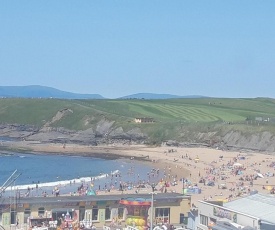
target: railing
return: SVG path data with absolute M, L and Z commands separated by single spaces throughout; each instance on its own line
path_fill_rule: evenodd
M 48 230 L 48 227 L 34 227 L 31 229 L 36 230 Z
M 53 221 L 49 221 L 49 227 L 52 228 L 56 228 L 57 226 L 57 220 Z
M 127 230 L 138 230 L 138 229 L 132 226 L 127 226 L 126 228 L 118 227 L 113 227 L 105 226 L 104 224 L 103 229 L 104 230 L 115 230 L 113 229 L 118 230 L 122 230 L 120 229 Z
M 25 224 L 19 225 L 11 224 L 9 230 L 26 230 L 27 228 Z M 4 226 L 3 228 L 0 228 L 1 230 L 4 229 L 5 230 Z
M 126 229 L 129 230 L 138 230 L 138 229 L 132 226 L 127 226 Z
M 89 229 L 90 228 L 92 227 L 92 221 L 88 220 L 82 220 L 84 221 L 80 221 L 80 226 L 84 226 L 84 227 Z
M 135 228 L 130 229 L 126 228 L 128 227 L 124 228 L 117 226 L 112 227 L 108 226 L 105 226 L 104 224 L 103 229 L 104 230 L 123 230 L 121 229 L 126 230 L 139 230 Z

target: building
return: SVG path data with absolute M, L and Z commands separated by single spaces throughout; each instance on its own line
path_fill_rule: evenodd
M 151 212 L 151 206 L 148 207 L 147 213 L 144 214 L 146 218 L 151 219 L 150 213 L 153 213 L 153 222 L 156 223 L 165 221 L 171 224 L 181 224 L 187 221 L 190 205 L 191 197 L 175 193 L 161 193 L 154 195 L 147 194 L 117 195 L 83 196 L 66 196 L 48 197 L 16 198 L 2 198 L 0 206 L 0 225 L 6 229 L 30 229 L 42 226 L 46 223 L 55 229 L 65 223 L 72 225 L 74 229 L 78 229 L 81 224 L 90 226 L 93 225 L 97 227 L 115 225 L 125 227 L 128 223 L 125 222 L 128 213 L 126 208 L 120 202 L 124 198 L 133 199 L 145 200 L 150 203 L 153 195 L 153 212 Z
M 199 201 L 198 212 L 198 217 L 199 219 L 196 230 L 208 230 L 209 228 L 214 230 L 225 229 L 235 229 L 244 228 L 251 228 L 259 230 L 275 230 L 275 196 L 272 195 L 254 194 L 249 196 L 245 197 L 219 205 L 218 203 L 214 203 L 203 201 Z M 228 228 L 211 227 L 212 225 L 215 226 L 226 225 Z
M 154 123 L 154 119 L 153 118 L 149 118 L 143 117 L 145 118 L 135 118 L 135 122 L 138 123 Z

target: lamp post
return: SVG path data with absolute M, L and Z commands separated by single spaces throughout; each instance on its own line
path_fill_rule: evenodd
M 88 212 L 88 220 L 86 222 L 86 228 L 87 226 L 90 227 L 91 223 L 91 214 L 92 213 Z
M 45 210 L 45 216 L 46 218 L 45 223 L 47 227 L 49 225 L 48 216 L 48 212 L 49 211 Z
M 74 211 L 76 210 L 72 209 L 72 213 L 71 218 L 72 220 L 74 216 Z
M 154 211 L 153 213 L 154 203 L 154 195 L 158 193 L 155 192 L 155 184 L 153 184 L 151 185 L 152 189 L 152 192 L 148 193 L 151 194 L 151 207 L 150 222 L 150 230 L 153 230 L 153 215 Z

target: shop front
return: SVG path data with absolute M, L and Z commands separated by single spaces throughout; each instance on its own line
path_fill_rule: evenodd
M 148 210 L 151 204 L 148 200 L 151 198 L 150 194 L 134 194 L 126 196 L 122 194 L 120 195 L 84 196 L 56 197 L 43 197 L 23 198 L 15 204 L 10 204 L 8 199 L 0 205 L 0 225 L 6 229 L 33 229 L 46 226 L 55 229 L 63 229 L 67 228 L 74 229 L 82 229 L 80 228 L 90 229 L 93 227 L 99 227 L 108 226 L 116 228 L 121 228 L 131 222 L 138 226 L 147 226 L 148 214 Z M 166 221 L 180 224 L 180 214 L 183 213 L 187 216 L 187 212 L 190 208 L 190 197 L 177 194 L 170 193 L 168 194 L 158 194 L 154 196 L 155 203 L 154 208 L 155 218 L 162 222 Z M 123 203 L 126 197 L 130 202 Z M 134 203 L 130 201 L 138 200 Z
M 208 202 L 203 201 L 199 201 L 198 211 L 199 222 L 197 230 L 198 229 L 203 230 L 207 230 L 211 229 L 215 230 L 224 229 L 233 230 L 244 227 L 245 226 L 250 226 L 254 228 L 255 229 L 260 229 L 260 219 L 256 217 L 251 216 L 244 213 L 237 212 L 236 210 L 229 209 L 225 207 L 221 206 Z

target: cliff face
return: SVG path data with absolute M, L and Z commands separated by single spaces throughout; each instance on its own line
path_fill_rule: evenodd
M 237 131 L 234 132 L 232 131 L 223 136 L 222 139 L 223 143 L 224 143 L 229 147 L 227 148 L 246 149 L 258 151 L 275 152 L 275 135 L 271 133 L 266 131 L 261 133 L 247 135 L 243 135 L 243 134 Z
M 207 132 L 199 131 L 194 134 L 194 132 L 189 132 L 181 133 L 181 137 L 185 140 L 176 142 L 172 140 L 167 142 L 167 145 L 176 146 L 174 145 L 183 146 L 195 147 L 201 146 L 219 149 L 224 150 L 249 151 L 265 152 L 270 153 L 275 152 L 275 134 L 267 131 L 259 132 L 251 132 L 235 130 L 225 130 L 221 131 L 216 129 L 214 129 Z
M 0 136 L 4 136 L 8 137 L 17 138 L 21 140 L 32 141 L 38 141 L 47 143 L 70 143 L 90 145 L 110 144 L 115 143 L 142 144 L 144 144 L 147 139 L 148 141 L 148 136 L 141 132 L 140 128 L 134 128 L 128 131 L 124 131 L 122 127 L 114 127 L 113 124 L 114 122 L 103 120 L 98 123 L 95 129 L 90 128 L 86 130 L 82 131 L 77 131 L 61 128 L 47 127 L 45 126 L 39 129 L 39 128 L 32 126 L 16 124 L 4 124 L 0 125 Z
M 101 120 L 94 129 L 92 128 L 82 131 L 75 131 L 62 128 L 56 128 L 45 126 L 39 129 L 39 128 L 33 126 L 14 124 L 10 124 L 0 125 L 0 136 L 5 136 L 22 139 L 28 141 L 38 141 L 48 143 L 71 143 L 87 145 L 100 145 L 117 143 L 124 144 L 150 144 L 150 136 L 147 134 L 142 132 L 140 128 L 136 128 L 126 131 L 121 127 L 115 127 L 113 121 Z M 185 130 L 185 132 L 178 133 L 179 139 L 166 141 L 163 143 L 170 146 L 207 147 L 225 150 L 252 151 L 258 151 L 271 153 L 275 152 L 275 135 L 270 132 L 246 133 L 235 130 L 220 132 L 216 130 L 200 131 Z

